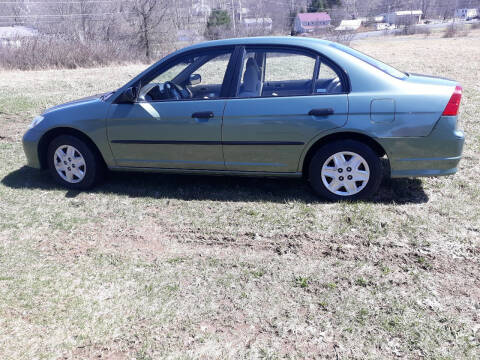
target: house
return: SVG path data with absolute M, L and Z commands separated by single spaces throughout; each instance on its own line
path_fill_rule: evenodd
M 456 18 L 458 18 L 466 20 L 470 20 L 476 18 L 478 15 L 478 10 L 475 8 L 469 8 L 471 9 L 465 8 L 461 8 L 463 9 L 457 9 L 455 15 Z
M 325 12 L 320 12 L 316 13 L 299 13 L 295 18 L 294 23 L 294 27 L 293 31 L 296 33 L 301 33 L 314 32 L 317 30 L 330 26 L 331 19 L 329 14 Z
M 204 1 L 203 1 L 196 3 L 192 4 L 191 8 L 187 9 L 190 10 L 191 14 L 198 17 L 202 17 L 206 19 L 210 15 L 211 11 L 212 10 L 210 6 L 204 3 Z M 184 10 L 188 10 L 186 9 L 181 9 Z
M 391 24 L 398 25 L 405 25 L 418 24 L 422 18 L 423 14 L 422 10 L 407 10 L 405 11 L 397 11 L 391 13 L 383 14 L 384 18 L 384 22 Z
M 250 32 L 271 32 L 272 30 L 272 24 L 273 22 L 271 18 L 243 18 L 242 21 L 243 26 L 247 33 Z
M 21 47 L 22 39 L 30 37 L 34 37 L 38 36 L 38 31 L 32 28 L 24 26 L 8 26 L 4 27 L 0 27 L 0 46 L 6 46 Z
M 357 31 L 360 27 L 362 24 L 362 19 L 356 19 L 352 20 L 342 20 L 340 24 L 337 28 L 334 29 L 337 31 Z

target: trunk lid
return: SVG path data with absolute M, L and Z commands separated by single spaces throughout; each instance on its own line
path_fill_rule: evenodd
M 450 79 L 434 76 L 411 73 L 408 73 L 408 77 L 404 80 L 410 83 L 416 83 L 424 85 L 436 85 L 445 86 L 450 87 L 448 86 L 455 87 L 458 83 L 455 81 Z

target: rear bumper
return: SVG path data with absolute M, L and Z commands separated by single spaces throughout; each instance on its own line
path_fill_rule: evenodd
M 458 165 L 461 159 L 465 137 L 463 132 L 456 129 L 456 117 L 441 117 L 430 134 L 424 137 L 386 138 L 378 139 L 379 143 L 383 146 L 386 151 L 389 158 L 392 178 L 405 177 L 441 176 L 450 175 L 456 173 Z
M 27 160 L 27 165 L 34 168 L 40 169 L 41 165 L 38 152 L 38 144 L 41 137 L 41 133 L 34 130 L 35 129 L 29 129 L 24 135 L 22 140 L 24 152 L 26 156 Z

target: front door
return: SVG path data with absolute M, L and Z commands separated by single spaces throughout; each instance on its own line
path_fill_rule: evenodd
M 222 119 L 225 103 L 221 95 L 224 78 L 231 55 L 231 50 L 215 51 L 202 50 L 202 52 L 191 54 L 170 62 L 156 73 L 144 79 L 136 102 L 132 104 L 112 104 L 108 116 L 108 137 L 112 151 L 118 166 L 148 168 L 218 170 L 225 170 L 222 150 L 221 137 Z
M 297 172 L 301 155 L 309 141 L 323 131 L 342 126 L 346 123 L 348 115 L 348 100 L 341 75 L 334 65 L 311 53 L 292 49 L 246 48 L 243 57 L 243 64 L 239 70 L 239 85 L 235 98 L 228 100 L 224 113 L 223 136 L 224 154 L 226 169 L 240 171 L 281 172 Z

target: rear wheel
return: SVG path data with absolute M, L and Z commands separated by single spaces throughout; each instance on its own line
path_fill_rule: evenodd
M 309 167 L 309 180 L 314 190 L 321 196 L 335 201 L 342 200 L 354 200 L 367 198 L 376 193 L 380 185 L 382 173 L 380 160 L 374 151 L 368 146 L 358 141 L 352 140 L 342 140 L 326 144 L 318 149 L 311 161 Z
M 103 176 L 104 171 L 102 162 L 98 153 L 83 141 L 76 137 L 69 135 L 60 135 L 53 140 L 49 145 L 48 152 L 48 162 L 50 171 L 55 181 L 66 188 L 80 190 L 89 189 L 99 182 Z

